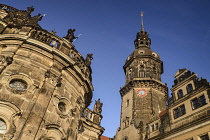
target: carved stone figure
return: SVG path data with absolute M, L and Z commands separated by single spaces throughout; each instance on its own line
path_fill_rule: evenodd
M 52 84 L 57 86 L 60 87 L 62 83 L 61 84 L 62 78 L 58 76 L 57 76 L 54 74 L 49 70 L 48 69 L 45 73 L 45 77 L 48 82 L 52 83 Z
M 17 16 L 14 11 L 8 11 L 7 17 L 6 15 L 3 20 L 3 21 L 8 23 L 13 22 L 15 21 L 13 21 L 16 16 L 17 18 Z
M 104 104 L 100 102 L 100 97 L 96 102 L 95 100 L 94 110 L 95 112 L 100 113 L 102 112 L 102 106 Z
M 78 123 L 78 130 L 80 133 L 84 131 L 83 121 L 81 120 L 79 120 Z
M 40 22 L 43 16 L 41 16 L 40 12 L 39 14 L 33 17 L 29 18 L 28 24 L 31 25 L 37 25 L 38 23 L 39 20 Z
M 87 66 L 90 66 L 91 64 L 91 60 L 93 60 L 93 56 L 92 58 L 93 54 L 87 54 L 85 62 Z
M 68 35 L 67 33 L 66 37 L 63 38 L 65 38 L 71 42 L 72 43 L 74 39 L 78 39 L 79 38 L 74 36 L 74 32 L 77 30 L 73 29 L 69 29 L 68 31 Z
M 32 5 L 31 7 L 27 7 L 27 11 L 25 11 L 29 14 L 30 14 L 34 11 L 34 7 Z

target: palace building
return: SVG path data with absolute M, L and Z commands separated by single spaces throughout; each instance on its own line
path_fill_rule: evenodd
M 38 23 L 42 18 L 41 14 L 34 16 L 30 16 L 34 9 L 33 7 L 28 7 L 27 10 L 19 10 L 10 6 L 0 4 L 0 140 L 88 140 L 210 140 L 210 84 L 206 79 L 197 77 L 197 74 L 185 68 L 179 69 L 175 75 L 174 86 L 170 89 L 173 93 L 169 96 L 167 84 L 161 82 L 161 75 L 164 71 L 163 64 L 158 54 L 152 50 L 151 43 L 148 32 L 144 30 L 142 18 L 141 30 L 137 33 L 134 42 L 134 51 L 127 58 L 123 67 L 126 76 L 125 83 L 120 89 L 121 101 L 121 108 L 120 125 L 113 139 L 102 135 L 105 129 L 101 125 L 103 104 L 99 99 L 96 101 L 93 109 L 88 108 L 91 102 L 93 94 L 91 60 L 93 59 L 92 54 L 87 54 L 85 57 L 80 54 L 72 43 L 75 38 L 74 33 L 75 29 L 69 29 L 65 37 L 60 37 L 56 35 L 54 31 L 48 31 L 42 28 Z
M 198 78 L 196 74 L 185 68 L 183 69 L 179 69 L 175 75 L 174 85 L 171 89 L 173 95 L 169 98 L 167 85 L 161 82 L 161 75 L 163 72 L 163 63 L 158 54 L 151 50 L 151 40 L 148 34 L 144 29 L 143 24 L 143 20 L 142 18 L 141 30 L 137 33 L 135 41 L 134 40 L 135 49 L 131 55 L 129 55 L 123 67 L 126 75 L 126 81 L 124 86 L 120 90 L 121 100 L 121 114 L 120 125 L 114 138 L 114 140 L 210 140 L 210 84 L 206 79 Z

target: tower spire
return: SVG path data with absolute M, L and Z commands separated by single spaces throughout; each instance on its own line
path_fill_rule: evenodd
M 144 31 L 144 27 L 143 18 L 144 13 L 141 11 L 140 15 L 141 17 L 141 31 Z

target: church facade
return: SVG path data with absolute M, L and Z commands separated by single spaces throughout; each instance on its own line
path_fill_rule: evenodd
M 198 78 L 196 74 L 187 69 L 179 69 L 175 75 L 174 86 L 171 88 L 172 94 L 169 98 L 167 85 L 161 81 L 161 75 L 164 71 L 162 62 L 159 55 L 151 49 L 151 40 L 148 33 L 143 28 L 137 33 L 134 42 L 135 49 L 127 58 L 123 67 L 126 77 L 124 86 L 120 88 L 121 102 L 121 112 L 120 125 L 113 139 L 102 135 L 105 129 L 100 125 L 102 118 L 102 104 L 99 98 L 95 103 L 93 110 L 87 108 L 91 102 L 93 88 L 91 75 L 92 71 L 91 66 L 92 54 L 88 54 L 85 58 L 78 52 L 72 43 L 75 38 L 74 33 L 75 29 L 69 29 L 66 36 L 62 38 L 57 36 L 54 31 L 48 31 L 42 28 L 38 23 L 43 17 L 41 14 L 31 17 L 34 7 L 28 7 L 27 10 L 19 10 L 13 7 L 0 4 L 0 140 L 87 140 L 175 140 L 210 140 L 210 84 L 206 79 Z
M 101 110 L 102 104 L 99 98 L 96 102 L 93 111 L 87 108 L 91 101 L 93 88 L 91 78 L 92 71 L 90 66 L 92 58 L 92 54 L 87 54 L 86 59 L 77 51 L 72 43 L 74 36 L 74 29 L 69 29 L 67 35 L 62 38 L 56 36 L 54 31 L 50 32 L 42 29 L 38 22 L 43 17 L 39 14 L 33 17 L 30 15 L 34 11 L 34 7 L 28 7 L 27 10 L 19 10 L 6 5 L 0 5 L 0 140 L 57 140 L 97 140 L 105 129 L 99 125 L 102 119 Z

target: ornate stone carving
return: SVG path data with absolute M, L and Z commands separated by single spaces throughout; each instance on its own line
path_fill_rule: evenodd
M 27 24 L 32 25 L 37 25 L 39 20 L 40 22 L 43 16 L 41 16 L 40 12 L 39 14 L 33 17 L 29 18 L 29 20 Z
M 70 29 L 69 28 L 68 33 L 64 38 L 65 38 L 71 42 L 71 43 L 75 40 L 73 39 L 77 39 L 79 38 L 74 36 L 74 32 L 77 30 L 73 29 Z
M 91 60 L 93 60 L 93 56 L 92 58 L 93 54 L 87 54 L 85 62 L 87 66 L 90 66 L 91 64 Z
M 6 66 L 12 63 L 13 59 L 12 57 L 0 55 L 0 73 L 4 70 Z
M 4 29 L 4 27 L 1 23 L 0 26 L 0 34 Z
M 100 97 L 96 102 L 95 100 L 94 111 L 94 112 L 99 113 L 101 114 L 102 110 L 103 103 L 100 102 Z
M 18 28 L 22 25 L 31 25 L 36 26 L 38 25 L 38 21 L 40 21 L 41 20 L 43 16 L 40 15 L 42 14 L 39 14 L 33 17 L 31 17 L 31 14 L 34 10 L 33 6 L 31 7 L 27 7 L 27 10 L 19 10 L 15 9 L 5 8 L 7 13 L 7 16 L 3 18 L 3 21 L 9 24 L 11 28 L 12 27 L 18 27 Z
M 101 120 L 101 118 L 98 114 L 94 114 L 93 121 L 95 124 L 100 124 Z
M 60 87 L 61 86 L 61 82 L 62 78 L 61 78 L 58 76 L 57 76 L 51 72 L 49 71 L 51 70 L 47 70 L 45 74 L 45 77 L 47 81 L 56 86 Z
M 84 121 L 80 120 L 78 122 L 78 128 L 77 128 L 79 133 L 82 133 L 84 131 L 84 127 L 83 122 Z

